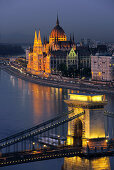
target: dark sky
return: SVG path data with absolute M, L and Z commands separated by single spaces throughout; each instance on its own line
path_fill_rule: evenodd
M 24 42 L 32 42 L 34 38 L 34 30 L 41 30 L 42 40 L 44 35 L 48 36 L 54 26 L 55 27 L 57 11 L 59 16 L 60 24 L 63 28 L 68 37 L 69 34 L 74 32 L 75 36 L 75 40 L 77 41 L 84 37 L 93 39 L 98 40 L 109 41 L 114 42 L 114 0 L 0 0 L 0 42 L 9 42 L 13 43 Z

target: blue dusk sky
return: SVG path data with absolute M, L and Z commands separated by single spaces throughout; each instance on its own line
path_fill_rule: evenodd
M 35 28 L 38 32 L 39 28 L 41 31 L 42 41 L 44 35 L 48 37 L 51 31 L 56 23 L 56 17 L 58 12 L 60 24 L 69 38 L 69 33 L 74 33 L 76 42 L 77 41 L 84 37 L 93 39 L 100 40 L 114 42 L 114 0 L 0 0 L 0 43 L 21 43 L 19 42 L 25 43 L 25 42 L 29 43 L 33 42 Z

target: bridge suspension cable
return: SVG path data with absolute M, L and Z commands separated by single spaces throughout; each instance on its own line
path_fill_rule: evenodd
M 27 133 L 33 132 L 32 131 L 47 125 L 47 124 L 51 124 L 50 123 L 55 121 L 58 120 L 58 119 L 70 114 L 73 113 L 73 110 L 72 110 L 67 113 L 60 114 L 53 118 L 47 121 L 33 127 L 20 132 L 7 137 L 0 140 L 0 143 L 3 143 L 4 142 L 12 139 L 18 137 Z
M 37 130 L 33 132 L 30 132 L 30 133 L 26 135 L 21 135 L 23 136 L 16 138 L 18 139 L 13 138 L 13 140 L 8 141 L 10 142 L 6 141 L 6 143 L 4 143 L 0 146 L 0 150 L 1 149 L 14 144 L 22 141 L 28 139 L 37 135 L 39 135 L 47 131 L 57 127 L 63 124 L 73 120 L 73 119 L 77 118 L 85 113 L 83 112 L 81 113 L 80 113 L 76 115 L 69 118 L 67 118 L 59 122 L 55 123 L 54 123 L 51 125 L 47 127 L 45 127 L 41 129 Z
M 59 127 L 59 126 L 64 124 L 68 122 L 73 120 L 74 119 L 79 117 L 84 114 L 86 113 L 84 112 L 77 114 L 73 116 L 65 118 L 63 120 L 55 122 L 53 122 L 49 120 L 50 123 L 53 123 L 49 125 L 47 124 L 50 124 L 48 123 L 44 122 L 43 124 L 43 128 L 39 129 L 36 129 L 35 127 L 35 131 L 28 131 L 30 132 L 25 135 L 25 133 L 21 133 L 23 134 L 17 138 L 16 137 L 17 137 L 16 134 L 14 138 L 9 139 L 11 138 L 6 138 L 11 140 L 9 141 L 7 141 L 5 137 L 5 142 L 0 145 L 0 149 L 2 149 L 15 144 L 16 143 L 20 143 L 18 142 L 24 141 L 33 137 L 36 136 L 40 135 L 52 129 Z M 47 128 L 45 125 L 48 125 Z M 70 111 L 69 115 L 71 113 Z M 57 117 L 56 120 L 58 120 Z M 26 131 L 28 132 L 27 129 Z

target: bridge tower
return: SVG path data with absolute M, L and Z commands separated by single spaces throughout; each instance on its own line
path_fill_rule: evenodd
M 104 115 L 104 107 L 107 103 L 106 98 L 105 100 L 105 95 L 101 95 L 80 93 L 75 93 L 77 94 L 69 94 L 69 98 L 66 100 L 65 101 L 68 105 L 68 109 L 69 111 L 73 109 L 73 113 L 70 114 L 70 116 L 73 116 L 82 112 L 86 113 L 82 115 L 78 118 L 68 123 L 68 127 L 67 144 L 68 145 L 80 146 L 85 147 L 88 145 L 88 146 L 93 147 L 100 145 L 101 146 L 105 146 L 106 144 L 105 126 Z

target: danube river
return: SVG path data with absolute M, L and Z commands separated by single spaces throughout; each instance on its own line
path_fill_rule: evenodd
M 67 106 L 64 102 L 64 99 L 66 99 L 69 91 L 67 90 L 43 86 L 24 81 L 6 73 L 0 69 L 0 138 L 2 138 L 20 131 L 38 124 L 51 118 L 60 113 L 67 111 Z M 114 157 L 110 157 L 100 158 L 92 160 L 82 159 L 78 157 L 71 158 L 65 158 L 46 161 L 37 162 L 19 165 L 6 167 L 1 169 L 8 170 L 54 170 L 62 170 L 60 169 L 68 170 L 72 169 L 73 170 L 103 170 L 114 169 Z M 114 95 L 106 95 L 108 102 L 107 106 L 105 106 L 105 109 L 111 112 L 114 112 Z M 109 123 L 109 136 L 112 137 L 114 136 L 114 127 L 113 122 L 114 120 L 110 118 Z

